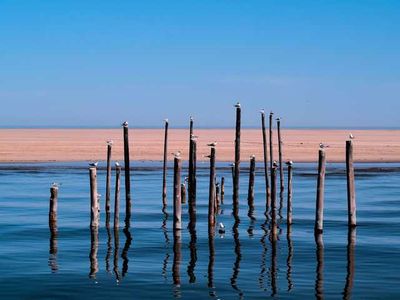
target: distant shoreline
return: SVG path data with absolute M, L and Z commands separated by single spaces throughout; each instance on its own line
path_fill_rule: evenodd
M 49 129 L 0 129 L 0 162 L 6 163 L 51 162 L 74 162 L 96 160 L 105 160 L 106 150 L 106 140 L 110 139 L 114 140 L 113 153 L 113 159 L 123 162 L 122 129 Z M 316 162 L 319 143 L 322 142 L 331 145 L 327 150 L 327 162 L 344 162 L 345 158 L 344 153 L 345 140 L 348 139 L 349 129 L 282 129 L 284 159 L 296 162 Z M 360 130 L 350 130 L 355 137 L 354 156 L 356 162 L 385 163 L 400 163 L 400 130 L 388 129 Z M 130 155 L 132 161 L 161 161 L 163 156 L 163 129 L 148 129 L 130 128 Z M 209 148 L 205 145 L 211 141 L 217 141 L 217 162 L 229 162 L 233 161 L 234 139 L 234 129 L 201 129 L 195 128 L 195 134 L 199 136 L 198 141 L 198 161 L 204 161 L 208 160 L 203 156 L 209 154 Z M 260 128 L 252 129 L 243 128 L 242 133 L 241 160 L 247 163 L 250 155 L 255 154 L 257 162 L 262 162 L 263 150 L 261 132 Z M 187 160 L 189 134 L 187 128 L 183 129 L 169 129 L 169 153 L 180 150 L 184 160 Z M 276 132 L 274 132 L 274 150 L 277 150 Z M 172 160 L 172 155 L 168 155 L 168 159 Z M 278 158 L 276 152 L 274 157 Z

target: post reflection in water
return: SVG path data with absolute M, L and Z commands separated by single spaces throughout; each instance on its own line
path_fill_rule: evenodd
M 293 249 L 293 243 L 291 237 L 291 233 L 292 229 L 290 224 L 288 224 L 287 229 L 287 244 L 288 248 L 287 265 L 287 272 L 286 276 L 288 284 L 288 288 L 287 291 L 291 291 L 293 287 L 292 276 L 292 269 Z
M 275 296 L 277 293 L 277 244 L 277 236 L 275 235 L 271 232 L 270 238 L 271 246 L 271 263 L 270 270 L 271 290 L 271 296 Z
M 181 282 L 180 271 L 180 265 L 182 257 L 181 252 L 181 230 L 175 230 L 174 233 L 173 254 L 174 254 L 173 259 L 172 273 L 174 288 L 174 297 L 179 298 L 180 298 L 180 286 Z
M 98 271 L 98 261 L 97 257 L 98 249 L 98 241 L 99 243 L 98 234 L 98 228 L 96 227 L 91 227 L 91 248 L 89 257 L 90 259 L 90 269 L 89 278 L 94 279 L 96 278 L 96 274 Z
M 187 271 L 189 278 L 189 283 L 195 283 L 196 281 L 196 277 L 194 273 L 195 268 L 197 260 L 197 251 L 196 247 L 197 237 L 196 230 L 192 228 L 189 228 L 190 236 L 189 248 L 190 252 L 190 259 L 188 264 Z
M 249 202 L 248 205 L 249 205 L 248 210 L 248 215 L 250 222 L 249 221 L 249 226 L 247 230 L 249 237 L 253 237 L 253 233 L 255 225 L 256 219 L 254 216 L 254 204 L 253 202 Z
M 109 226 L 106 226 L 107 236 L 107 251 L 105 259 L 106 268 L 106 272 L 110 274 L 111 274 L 110 267 L 110 259 L 112 252 L 112 242 L 111 231 Z
M 208 238 L 209 252 L 208 273 L 208 281 L 209 295 L 213 297 L 215 297 L 216 296 L 214 283 L 213 278 L 214 280 L 214 275 L 213 271 L 214 271 L 215 251 L 214 240 L 215 234 L 215 230 L 214 226 L 211 226 L 208 230 Z
M 131 234 L 129 230 L 129 226 L 125 226 L 123 230 L 126 240 L 124 246 L 122 250 L 121 257 L 123 259 L 122 272 L 122 278 L 123 276 L 124 278 L 128 271 L 128 266 L 129 262 L 128 253 L 130 246 L 131 246 L 132 238 Z
M 57 228 L 51 228 L 50 231 L 50 240 L 49 253 L 49 257 L 48 264 L 52 272 L 54 273 L 58 271 L 57 256 L 58 249 L 57 234 Z
M 347 240 L 348 238 L 347 249 L 347 263 L 346 270 L 347 272 L 345 285 L 343 293 L 343 299 L 350 299 L 352 291 L 354 278 L 355 268 L 355 256 L 356 232 L 356 228 L 354 227 L 350 227 L 349 226 Z
M 169 214 L 166 212 L 166 205 L 164 205 L 162 209 L 163 215 L 163 219 L 161 228 L 162 228 L 163 233 L 165 241 L 165 245 L 166 253 L 164 260 L 163 259 L 162 275 L 164 278 L 165 281 L 167 278 L 167 270 L 168 262 L 170 255 L 168 250 L 169 248 L 170 240 L 168 234 L 167 226 L 166 226 Z
M 116 280 L 118 284 L 120 280 L 119 265 L 118 267 L 119 249 L 119 229 L 118 227 L 114 227 L 114 252 L 113 257 L 114 255 L 113 264 L 113 269 L 116 279 Z
M 280 196 L 279 207 L 278 212 L 279 220 L 280 222 L 283 218 L 282 211 L 283 211 L 284 203 L 284 195 L 282 191 L 280 191 L 279 198 Z
M 260 272 L 258 282 L 259 280 L 259 286 L 261 290 L 267 291 L 267 289 L 265 285 L 265 281 L 266 265 L 266 259 L 267 251 L 266 240 L 268 236 L 268 221 L 266 220 L 261 226 L 264 232 L 262 237 L 261 238 L 260 242 L 262 246 L 261 262 L 260 267 Z
M 316 253 L 317 263 L 316 270 L 315 291 L 315 295 L 317 299 L 322 299 L 324 298 L 323 289 L 323 280 L 324 258 L 324 252 L 323 235 L 320 233 L 316 233 L 315 235 L 316 249 Z
M 240 269 L 241 255 L 241 248 L 239 237 L 239 231 L 238 229 L 240 221 L 236 221 L 232 229 L 233 231 L 234 245 L 235 243 L 234 250 L 236 259 L 235 260 L 233 267 L 233 273 L 230 280 L 232 288 L 236 290 L 237 291 L 240 298 L 244 297 L 243 296 L 243 293 L 237 285 L 237 280 L 239 273 Z M 239 220 L 237 216 L 234 219 Z

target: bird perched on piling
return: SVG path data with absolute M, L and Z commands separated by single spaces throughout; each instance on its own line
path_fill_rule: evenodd
M 108 140 L 106 141 L 107 145 L 111 145 L 109 146 L 113 145 L 113 140 Z
M 218 144 L 217 143 L 215 140 L 214 142 L 206 144 L 208 145 L 206 146 L 214 147 Z
M 89 165 L 91 167 L 97 167 L 98 163 L 97 161 L 95 162 L 90 162 Z
M 169 121 L 169 119 L 167 118 L 163 120 L 165 121 L 163 122 L 168 123 Z
M 191 135 L 191 139 L 193 140 L 197 140 L 198 138 L 198 136 L 196 135 Z
M 182 151 L 178 151 L 176 152 L 170 153 L 175 156 L 173 157 L 180 158 L 181 152 Z
M 351 140 L 355 139 L 354 135 L 351 133 L 350 132 L 349 137 Z
M 51 186 L 52 187 L 58 188 L 60 184 L 56 182 L 53 182 Z
M 277 161 L 274 160 L 273 163 L 273 167 L 278 167 L 278 165 Z
M 202 156 L 205 158 L 211 158 L 211 154 L 207 155 Z
M 124 127 L 128 127 L 128 123 L 129 122 L 125 121 L 120 125 Z
M 236 108 L 240 108 L 241 106 L 239 102 L 238 102 L 233 106 Z
M 253 153 L 251 156 L 250 154 L 250 159 L 256 158 L 255 157 L 255 155 Z
M 281 119 L 282 118 L 278 117 L 277 116 L 276 121 L 280 121 Z
M 319 145 L 320 149 L 328 148 L 331 146 L 321 143 Z
M 285 165 L 286 164 L 288 166 L 292 166 L 293 165 L 293 161 L 289 160 L 291 161 L 286 161 Z
M 260 112 L 261 114 L 265 114 L 265 110 L 263 109 L 261 109 Z
M 119 167 L 120 166 L 119 162 L 115 162 L 115 167 Z
M 220 234 L 224 234 L 225 232 L 225 227 L 223 223 L 219 223 L 219 227 L 218 231 Z

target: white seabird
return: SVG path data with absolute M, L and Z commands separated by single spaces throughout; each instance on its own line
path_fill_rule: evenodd
M 234 106 L 234 107 L 239 108 L 241 107 L 240 103 L 238 101 Z
M 89 165 L 91 167 L 97 167 L 98 163 L 97 161 L 95 162 L 90 162 Z
M 218 231 L 220 234 L 224 234 L 225 232 L 225 227 L 223 223 L 219 223 L 219 227 Z
M 128 121 L 124 121 L 121 125 L 121 126 L 126 127 L 128 127 Z
M 319 145 L 320 149 L 328 148 L 330 146 L 322 143 L 321 143 Z
M 352 133 L 351 133 L 350 132 L 349 137 L 351 140 L 356 138 L 354 136 Z

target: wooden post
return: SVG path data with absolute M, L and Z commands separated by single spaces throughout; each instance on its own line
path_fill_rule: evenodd
M 233 163 L 231 165 L 232 177 L 232 181 L 234 184 L 235 178 L 235 164 Z
M 292 224 L 292 179 L 293 175 L 292 166 L 292 162 L 290 161 L 287 163 L 288 167 L 288 186 L 287 205 L 287 224 L 290 225 Z
M 254 190 L 255 172 L 255 157 L 253 154 L 250 158 L 250 164 L 249 177 L 248 196 L 248 204 L 249 208 L 252 207 L 254 207 Z
M 263 143 L 263 148 L 264 168 L 265 183 L 266 193 L 266 209 L 265 214 L 267 214 L 271 204 L 270 191 L 269 181 L 268 168 L 267 138 L 265 122 L 265 114 L 264 110 L 261 110 L 262 131 Z
M 269 117 L 269 136 L 270 154 L 270 169 L 272 169 L 273 165 L 273 113 L 271 110 Z M 271 172 L 272 174 L 272 171 Z M 272 179 L 271 180 L 272 182 Z
M 346 140 L 346 163 L 347 185 L 347 189 L 348 211 L 348 226 L 352 227 L 356 226 L 356 205 L 355 190 L 354 177 L 353 154 L 353 144 L 352 140 L 348 140 L 347 142 Z
M 106 222 L 106 227 L 108 227 L 110 222 L 111 210 L 110 198 L 111 192 L 111 165 L 112 145 L 112 141 L 107 141 L 107 165 L 106 184 L 106 198 L 105 202 Z
M 125 218 L 125 222 L 127 227 L 129 227 L 130 223 L 131 211 L 131 195 L 130 174 L 130 162 L 129 143 L 128 122 L 124 122 L 123 125 L 124 150 L 124 158 L 125 180 L 125 186 L 126 200 L 125 211 L 126 209 Z
M 49 223 L 50 231 L 52 231 L 52 232 L 57 230 L 57 209 L 58 191 L 58 187 L 57 185 L 53 185 L 50 189 L 50 194 L 49 213 Z
M 224 189 L 225 179 L 223 176 L 221 179 L 221 185 L 220 190 L 221 188 L 220 192 L 221 198 L 220 196 L 221 200 L 221 204 L 225 203 L 224 202 L 224 197 L 225 191 Z
M 271 239 L 276 241 L 277 237 L 277 231 L 276 212 L 276 194 L 277 196 L 276 189 L 276 174 L 277 168 L 274 164 L 271 169 Z
M 185 183 L 181 183 L 181 203 L 184 204 L 186 203 L 186 187 Z
M 239 205 L 239 187 L 240 165 L 240 149 L 241 127 L 241 107 L 239 103 L 235 104 L 236 110 L 236 118 L 235 151 L 235 163 L 234 174 L 233 195 L 233 212 L 236 217 L 238 215 Z
M 93 227 L 98 227 L 99 223 L 99 210 L 98 203 L 97 182 L 97 171 L 96 167 L 91 167 L 89 168 L 90 182 L 90 187 L 91 207 L 91 220 L 90 225 L 93 229 Z
M 197 144 L 196 139 L 192 137 L 190 141 L 189 163 L 189 167 L 188 190 L 188 196 L 189 228 L 192 230 L 194 230 L 196 226 L 196 183 L 197 179 L 196 178 L 197 148 Z
M 318 170 L 317 189 L 316 206 L 315 225 L 314 230 L 316 235 L 323 232 L 323 221 L 324 199 L 324 190 L 325 174 L 325 170 L 326 158 L 324 149 L 319 149 L 319 157 Z
M 208 215 L 208 225 L 209 229 L 210 227 L 215 225 L 215 147 L 211 147 L 210 160 L 210 168 L 209 189 L 209 196 Z
M 217 182 L 215 188 L 215 193 L 216 197 L 215 198 L 216 207 L 216 211 L 217 213 L 219 206 L 220 208 L 221 203 L 220 192 L 220 183 Z
M 283 193 L 284 189 L 284 171 L 283 167 L 282 150 L 282 145 L 283 145 L 281 136 L 280 123 L 280 118 L 277 118 L 277 125 L 278 143 L 278 149 L 279 161 L 280 179 L 280 193 Z
M 119 217 L 120 199 L 120 180 L 121 166 L 118 164 L 116 164 L 116 174 L 115 193 L 114 214 L 114 228 L 118 228 L 119 226 Z
M 166 181 L 167 171 L 167 162 L 168 142 L 168 131 L 169 123 L 167 118 L 165 121 L 164 146 L 164 150 L 163 163 L 163 187 L 162 196 L 163 206 L 164 208 L 167 204 L 167 185 Z
M 182 227 L 181 222 L 181 179 L 180 181 L 181 173 L 181 160 L 179 156 L 175 156 L 174 161 L 174 194 L 173 215 L 173 229 L 174 231 L 179 230 L 181 230 Z

